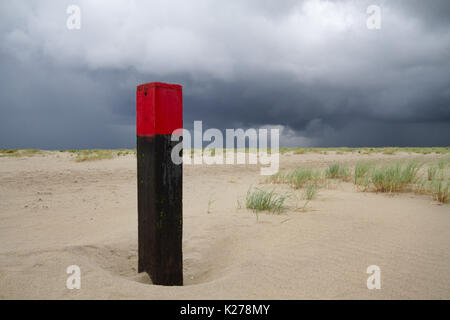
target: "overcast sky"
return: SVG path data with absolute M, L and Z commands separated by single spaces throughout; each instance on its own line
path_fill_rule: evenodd
M 92 1 L 25 1 L 1 0 L 0 5 L 0 148 L 114 148 L 135 146 L 135 91 L 138 84 L 154 81 L 177 83 L 184 86 L 184 127 L 191 130 L 194 120 L 202 120 L 205 128 L 253 128 L 277 126 L 282 129 L 281 146 L 450 146 L 450 0 L 348 1 L 235 0 Z M 65 24 L 69 15 L 65 12 L 71 3 L 81 7 L 81 30 L 69 30 Z M 381 30 L 367 29 L 367 7 L 373 4 L 381 7 Z

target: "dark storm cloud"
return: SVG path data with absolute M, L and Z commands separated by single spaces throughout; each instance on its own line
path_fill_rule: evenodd
M 450 24 L 450 3 L 445 0 L 428 1 L 416 0 L 403 0 L 401 1 L 393 1 L 392 4 L 395 9 L 403 12 L 403 14 L 408 16 L 419 21 L 426 27 L 447 28 Z
M 6 148 L 21 148 L 34 147 L 51 149 L 56 148 L 94 148 L 98 146 L 113 147 L 130 144 L 132 140 L 125 138 L 134 132 L 121 125 L 121 119 L 116 119 L 110 107 L 114 105 L 114 97 L 120 101 L 121 95 L 113 90 L 109 91 L 107 78 L 97 78 L 79 71 L 55 69 L 50 63 L 45 63 L 42 59 L 40 64 L 26 63 L 2 56 L 0 64 L 2 72 L 0 91 L 2 106 L 0 110 L 1 125 L 0 130 L 0 144 Z
M 50 1 L 19 3 L 7 1 L 0 4 L 0 104 L 0 147 L 81 148 L 134 146 L 135 140 L 135 84 L 151 81 L 164 81 L 184 84 L 184 124 L 190 130 L 194 120 L 202 120 L 205 127 L 225 128 L 275 126 L 283 128 L 281 144 L 286 145 L 314 145 L 318 146 L 449 145 L 450 127 L 450 65 L 449 1 L 443 1 L 311 1 L 162 1 L 140 2 L 118 1 L 74 1 L 82 7 L 82 29 L 75 32 L 65 29 L 67 1 L 55 3 Z M 366 9 L 371 3 L 382 7 L 382 30 L 368 30 L 366 26 Z

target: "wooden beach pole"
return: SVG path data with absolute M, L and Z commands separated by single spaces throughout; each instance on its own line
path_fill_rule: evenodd
M 171 141 L 172 131 L 183 127 L 182 113 L 182 89 L 180 85 L 153 82 L 138 86 L 136 95 L 137 117 L 137 157 L 138 213 L 138 272 L 148 272 L 153 284 L 162 285 L 183 285 L 182 264 L 182 164 L 173 164 L 171 157 L 171 150 L 179 141 Z

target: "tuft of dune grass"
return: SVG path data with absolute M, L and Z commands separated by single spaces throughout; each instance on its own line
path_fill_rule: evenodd
M 113 151 L 109 150 L 101 150 L 98 149 L 94 150 L 84 150 L 77 152 L 76 158 L 75 161 L 78 162 L 93 161 L 98 160 L 111 159 L 115 156 L 114 155 Z
M 418 162 L 412 161 L 406 164 L 402 163 L 389 164 L 380 166 L 376 166 L 368 163 L 361 162 L 356 164 L 354 174 L 354 184 L 358 186 L 364 186 L 364 191 L 385 192 L 401 192 L 409 190 L 421 194 L 428 194 L 432 196 L 434 200 L 444 203 L 449 203 L 448 191 L 450 186 L 450 182 L 445 170 L 450 162 L 446 159 L 441 159 L 437 164 L 433 164 L 426 169 L 425 177 L 420 175 L 420 171 L 422 164 Z
M 318 193 L 319 187 L 319 186 L 317 181 L 310 181 L 306 186 L 303 196 L 304 199 L 309 201 L 315 199 Z M 305 205 L 306 207 L 306 204 Z
M 260 189 L 250 187 L 247 192 L 245 201 L 247 209 L 251 209 L 255 212 L 263 211 L 267 211 L 276 213 L 280 213 L 284 208 L 284 204 L 287 197 L 285 195 L 281 195 L 274 192 L 274 190 L 270 191 L 267 191 Z
M 121 156 L 122 155 L 121 151 L 106 150 L 100 149 L 95 149 L 93 150 L 82 150 L 75 152 L 76 156 L 75 161 L 78 162 L 93 161 L 100 160 L 111 159 L 118 155 L 119 151 Z
M 325 170 L 325 174 L 326 178 L 331 179 L 340 179 L 344 181 L 349 181 L 351 180 L 351 176 L 350 172 L 347 167 L 342 165 L 338 163 L 334 163 L 329 165 L 329 167 Z
M 324 177 L 327 179 L 339 179 L 347 182 L 352 180 L 357 189 L 362 191 L 390 193 L 410 191 L 421 194 L 429 194 L 436 200 L 442 203 L 449 203 L 448 191 L 450 187 L 450 178 L 448 172 L 450 165 L 450 157 L 445 157 L 430 166 L 421 173 L 422 163 L 416 161 L 388 163 L 377 165 L 372 162 L 367 162 L 361 161 L 356 163 L 352 174 L 345 165 L 337 163 L 333 163 L 328 166 L 322 174 L 317 170 L 309 168 L 297 168 L 288 172 L 278 172 L 267 179 L 266 182 L 278 184 L 286 184 L 295 189 L 305 188 L 303 194 L 303 198 L 307 200 L 314 198 L 314 196 L 324 184 Z
M 58 150 L 61 154 L 66 152 L 75 155 L 75 161 L 79 162 L 95 160 L 110 159 L 117 156 L 117 157 L 129 155 L 136 155 L 136 149 L 126 149 L 108 150 L 104 149 L 82 150 L 69 149 L 69 150 L 62 149 Z M 46 153 L 46 151 L 37 149 L 0 149 L 0 157 L 31 157 L 37 155 L 42 155 Z
M 309 168 L 297 168 L 289 174 L 289 181 L 292 186 L 296 189 L 298 189 L 304 187 L 307 183 L 312 181 L 316 183 L 319 178 L 319 173 Z
M 120 149 L 116 150 L 98 149 L 94 149 L 90 150 L 67 150 L 76 156 L 75 159 L 76 162 L 95 161 L 99 160 L 112 159 L 116 157 L 131 155 L 136 155 L 136 149 Z
M 360 186 L 366 186 L 368 183 L 368 176 L 373 168 L 373 164 L 366 162 L 359 162 L 355 164 L 354 175 L 354 184 Z
M 301 154 L 305 154 L 306 150 L 302 148 L 299 148 L 295 150 L 294 153 L 296 155 Z
M 268 178 L 267 182 L 277 184 L 287 184 L 291 186 L 295 189 L 303 188 L 308 182 L 313 181 L 318 181 L 320 177 L 320 172 L 309 168 L 297 168 L 286 173 L 280 171 L 273 175 Z
M 374 186 L 376 192 L 397 192 L 404 191 L 408 186 L 417 182 L 418 180 L 418 172 L 421 166 L 421 164 L 413 161 L 404 166 L 398 163 L 384 166 L 374 169 L 372 173 L 371 180 Z
M 449 202 L 449 193 L 450 181 L 446 181 L 443 179 L 436 179 L 431 181 L 430 186 L 430 191 L 434 199 L 444 204 Z
M 39 155 L 43 153 L 43 151 L 38 149 L 28 148 L 30 149 L 10 149 L 0 150 L 0 156 L 3 157 L 31 157 L 37 155 Z
M 446 169 L 450 164 L 450 157 L 442 159 L 435 165 L 429 166 L 427 173 L 428 187 L 423 189 L 429 192 L 432 196 L 434 200 L 438 201 L 445 204 L 449 202 L 449 194 L 450 180 L 446 178 Z

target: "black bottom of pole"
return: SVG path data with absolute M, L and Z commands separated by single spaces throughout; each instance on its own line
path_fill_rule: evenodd
M 153 284 L 162 285 L 183 285 L 182 264 L 182 164 L 178 165 L 174 164 L 171 159 L 172 148 L 180 142 L 171 142 L 171 135 L 155 135 L 151 136 L 137 136 L 137 161 L 138 197 L 138 272 L 147 272 L 152 280 Z

